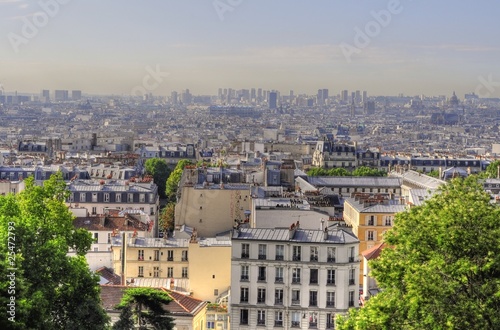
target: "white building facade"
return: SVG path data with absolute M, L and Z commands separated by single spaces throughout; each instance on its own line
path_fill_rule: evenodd
M 341 229 L 329 230 L 305 230 L 294 224 L 290 228 L 284 229 L 277 228 L 273 229 L 246 228 L 236 229 L 232 236 L 231 294 L 230 309 L 232 326 L 241 329 L 334 329 L 335 314 L 345 314 L 350 307 L 359 307 L 359 268 L 358 251 L 359 241 L 354 235 Z

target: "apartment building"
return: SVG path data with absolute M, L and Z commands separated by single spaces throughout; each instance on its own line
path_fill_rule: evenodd
M 301 229 L 298 222 L 287 228 L 240 228 L 233 231 L 232 241 L 230 310 L 232 327 L 240 329 L 281 329 L 285 328 L 310 329 L 333 329 L 336 314 L 346 312 L 351 307 L 359 307 L 359 272 L 358 247 L 359 241 L 352 233 L 339 229 L 311 230 Z

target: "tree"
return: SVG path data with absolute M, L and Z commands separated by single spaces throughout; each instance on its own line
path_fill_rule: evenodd
M 349 172 L 344 168 L 333 168 L 329 170 L 328 171 L 328 175 L 331 176 L 351 176 L 351 173 Z
M 364 307 L 358 310 L 351 310 L 347 318 L 340 317 L 337 324 L 339 329 L 500 329 L 500 243 L 500 208 L 490 203 L 490 198 L 477 181 L 475 175 L 464 179 L 455 179 L 442 187 L 440 193 L 435 195 L 422 206 L 414 207 L 408 211 L 396 215 L 393 229 L 389 230 L 384 238 L 391 248 L 384 249 L 378 259 L 371 262 L 372 274 L 383 291 L 369 300 Z
M 167 304 L 172 300 L 166 292 L 152 288 L 132 288 L 126 290 L 117 308 L 121 309 L 120 320 L 113 326 L 113 330 L 127 330 L 135 329 L 136 324 L 141 329 L 149 329 L 151 328 L 161 330 L 170 330 L 174 328 L 173 318 L 169 316 L 169 312 L 162 307 Z
M 145 161 L 145 167 L 146 173 L 153 176 L 154 181 L 158 187 L 158 192 L 161 198 L 166 198 L 166 182 L 171 172 L 168 165 L 164 159 L 156 158 L 152 158 Z
M 353 176 L 376 176 L 374 177 L 381 176 L 385 176 L 387 175 L 386 172 L 377 170 L 378 169 L 373 169 L 369 167 L 363 166 L 359 167 L 357 167 L 352 173 Z
M 172 202 L 169 202 L 162 210 L 159 217 L 159 229 L 165 232 L 174 230 L 175 222 L 175 206 L 176 204 Z
M 190 160 L 183 159 L 178 162 L 174 170 L 170 175 L 166 183 L 166 193 L 168 200 L 174 202 L 176 201 L 176 197 L 178 186 L 182 176 L 183 171 L 186 166 L 191 164 Z
M 313 168 L 309 170 L 308 169 L 307 174 L 309 176 L 326 176 L 328 175 L 328 171 L 322 168 Z
M 442 179 L 439 177 L 439 173 L 440 174 L 438 170 L 434 170 L 430 171 L 427 175 L 435 178 Z
M 64 203 L 69 193 L 59 171 L 42 185 L 37 187 L 32 177 L 25 180 L 25 190 L 17 195 L 0 196 L 0 239 L 4 242 L 8 242 L 8 237 L 13 237 L 11 244 L 0 244 L 0 285 L 2 289 L 12 287 L 12 292 L 3 289 L 0 297 L 2 308 L 14 297 L 16 305 L 15 316 L 15 323 L 9 322 L 5 325 L 5 318 L 1 318 L 0 329 L 105 329 L 109 320 L 100 303 L 98 276 L 90 272 L 84 256 L 91 246 L 92 238 L 89 232 L 83 229 L 75 229 L 73 225 L 73 216 Z M 72 257 L 67 256 L 68 249 L 74 249 L 78 255 Z M 5 276 L 3 274 L 12 274 L 12 279 Z
M 497 178 L 498 174 L 498 168 L 500 165 L 500 161 L 498 160 L 496 160 L 489 164 L 484 172 L 481 173 L 481 177 L 486 178 Z

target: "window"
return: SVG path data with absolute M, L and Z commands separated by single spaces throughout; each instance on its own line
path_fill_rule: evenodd
M 94 233 L 94 243 L 97 243 L 98 241 L 98 233 Z
M 243 303 L 247 303 L 248 301 L 248 297 L 249 289 L 246 287 L 241 287 L 240 290 L 240 302 Z
M 276 260 L 284 260 L 284 245 L 276 245 Z
M 249 266 L 247 265 L 242 265 L 241 268 L 241 276 L 240 280 L 243 281 L 248 281 L 249 279 Z
M 385 226 L 392 226 L 392 217 L 390 216 L 386 216 L 385 221 Z
M 104 202 L 109 202 L 110 200 L 110 194 L 109 193 L 105 193 L 104 196 Z
M 371 216 L 369 216 L 367 225 L 370 226 L 374 226 L 375 224 L 375 218 L 372 214 Z
M 349 285 L 354 285 L 355 283 L 355 269 L 349 269 Z
M 172 267 L 168 267 L 167 270 L 167 277 L 170 278 L 174 277 L 173 272 L 174 268 Z
M 154 250 L 154 261 L 159 261 L 160 253 L 160 251 L 158 250 Z
M 326 316 L 326 329 L 333 329 L 334 327 L 334 321 L 335 317 L 333 313 L 327 313 Z
M 207 329 L 215 329 L 215 322 L 213 321 L 207 321 Z
M 250 250 L 249 244 L 243 243 L 242 245 L 241 254 L 241 258 L 243 259 L 247 259 L 249 258 L 249 254 Z
M 133 197 L 134 194 L 133 193 L 129 193 L 128 196 L 128 203 L 133 203 L 134 200 Z
M 291 296 L 292 301 L 292 305 L 300 305 L 300 290 L 296 289 L 295 289 L 293 290 L 292 291 L 292 298 Z
M 97 213 L 97 207 L 92 207 L 92 212 L 91 210 L 92 215 L 96 215 Z
M 264 266 L 259 266 L 258 269 L 258 281 L 266 281 L 266 267 Z
M 144 275 L 144 268 L 143 266 L 139 266 L 138 269 L 138 277 L 143 277 Z
M 138 260 L 144 260 L 144 250 L 138 250 Z
M 326 307 L 334 307 L 335 305 L 335 292 L 329 291 L 326 296 Z
M 275 289 L 275 305 L 282 305 L 283 303 L 283 289 Z
M 111 242 L 111 233 L 108 233 L 107 235 L 108 239 L 107 237 L 107 243 L 110 244 Z
M 331 285 L 335 285 L 335 281 L 336 273 L 335 269 L 328 269 L 327 272 L 327 284 Z
M 97 193 L 92 193 L 92 202 L 97 202 L 98 201 L 98 197 Z
M 317 291 L 310 291 L 309 294 L 309 306 L 317 306 Z
M 367 240 L 369 241 L 373 241 L 374 239 L 374 231 L 367 231 Z
M 86 202 L 86 193 L 80 193 L 80 202 Z
M 167 250 L 167 261 L 173 261 L 174 259 L 174 254 L 173 252 L 175 251 L 171 250 Z
M 310 284 L 318 284 L 318 269 L 310 269 Z
M 182 267 L 182 278 L 188 278 L 188 267 Z
M 283 325 L 283 312 L 281 311 L 276 311 L 275 314 L 275 326 L 278 327 L 282 327 Z
M 299 312 L 292 312 L 291 322 L 291 326 L 294 327 L 300 327 L 301 319 L 301 313 Z
M 310 250 L 310 261 L 318 261 L 318 247 L 311 247 Z
M 354 291 L 349 291 L 348 300 L 348 305 L 349 307 L 353 307 L 354 305 Z
M 154 215 L 154 207 L 150 207 L 150 215 Z
M 248 314 L 249 314 L 247 309 L 241 309 L 240 312 L 240 324 L 244 325 L 248 325 Z
M 277 283 L 283 282 L 283 267 L 276 267 L 275 270 L 275 282 L 279 282 Z
M 155 278 L 159 277 L 160 271 L 160 267 L 156 266 L 154 267 L 153 268 L 153 277 L 157 277 Z
M 145 203 L 145 194 L 139 194 L 139 202 L 141 203 Z
M 266 289 L 264 288 L 258 288 L 257 293 L 257 303 L 265 303 L 266 299 Z
M 266 315 L 265 314 L 265 310 L 258 310 L 257 313 L 257 325 L 265 325 L 265 319 Z
M 301 259 L 301 247 L 299 246 L 293 246 L 293 260 L 296 261 L 300 261 Z
M 292 283 L 300 283 L 301 275 L 301 269 L 299 268 L 293 268 L 292 271 Z
M 309 328 L 317 328 L 318 320 L 317 318 L 318 316 L 317 312 L 309 312 Z
M 218 296 L 219 294 L 218 289 L 214 289 L 214 296 Z
M 334 247 L 328 247 L 327 250 L 327 261 L 330 262 L 335 262 L 336 260 L 336 248 Z
M 259 244 L 258 247 L 258 259 L 265 260 L 267 256 L 267 245 L 263 244 Z
M 115 198 L 117 203 L 121 203 L 122 199 L 122 195 L 121 193 L 117 193 L 115 196 Z
M 155 194 L 151 193 L 149 195 L 149 203 L 154 203 L 154 195 Z
M 355 249 L 354 247 L 350 247 L 349 250 L 349 262 L 354 262 L 354 255 Z
M 180 260 L 184 261 L 188 261 L 188 252 L 187 250 L 183 250 L 182 253 L 182 259 Z

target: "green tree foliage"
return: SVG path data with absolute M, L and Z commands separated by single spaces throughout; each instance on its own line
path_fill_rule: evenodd
M 173 230 L 175 225 L 175 207 L 176 203 L 170 202 L 162 210 L 159 217 L 159 226 L 160 230 L 164 231 L 164 232 Z
M 174 202 L 176 201 L 176 197 L 178 186 L 182 176 L 183 171 L 186 166 L 191 164 L 191 160 L 189 160 L 184 159 L 179 161 L 174 170 L 170 175 L 167 180 L 166 183 L 166 194 L 169 201 Z
M 169 312 L 162 307 L 167 304 L 172 300 L 167 293 L 157 289 L 151 288 L 132 288 L 126 290 L 120 304 L 116 307 L 122 310 L 120 319 L 113 327 L 114 330 L 128 330 L 136 329 L 135 325 L 140 329 L 147 329 L 170 330 L 174 328 L 173 318 L 169 316 Z
M 164 159 L 156 158 L 152 158 L 145 161 L 145 169 L 147 174 L 152 175 L 155 183 L 158 187 L 158 192 L 161 198 L 166 198 L 166 182 L 171 172 L 168 165 Z
M 69 193 L 60 173 L 56 173 L 42 186 L 35 186 L 33 178 L 25 180 L 26 190 L 17 195 L 0 196 L 0 239 L 4 243 L 0 244 L 1 302 L 3 316 L 7 315 L 5 308 L 11 296 L 15 297 L 16 306 L 15 323 L 9 321 L 4 317 L 0 318 L 0 329 L 105 329 L 109 320 L 100 303 L 98 276 L 91 273 L 84 257 L 93 242 L 90 233 L 82 229 L 75 230 L 73 223 L 73 216 L 64 203 Z M 10 279 L 5 275 L 15 272 L 15 286 L 12 296 L 8 291 Z M 70 247 L 78 253 L 73 257 L 66 256 Z M 9 236 L 14 238 L 11 245 L 7 244 Z
M 381 176 L 385 176 L 387 175 L 386 172 L 375 169 L 369 167 L 363 166 L 359 167 L 357 167 L 352 173 L 353 176 L 376 176 L 374 177 Z
M 322 168 L 312 168 L 308 170 L 307 173 L 308 176 L 326 176 L 328 175 L 328 171 L 326 169 Z
M 440 180 L 439 175 L 439 171 L 437 170 L 433 170 L 428 173 L 427 174 L 427 175 L 435 178 L 439 178 Z
M 496 160 L 489 164 L 484 172 L 482 172 L 480 176 L 483 178 L 497 178 L 498 174 L 498 168 L 500 165 L 500 161 L 498 160 Z
M 331 168 L 333 169 L 329 169 L 327 173 L 328 173 L 328 176 L 349 176 L 352 174 L 344 168 Z
M 384 249 L 379 258 L 371 262 L 372 274 L 383 291 L 369 300 L 365 306 L 358 310 L 351 310 L 347 318 L 338 318 L 338 329 L 500 329 L 500 208 L 491 204 L 489 196 L 476 181 L 476 177 L 472 176 L 465 179 L 455 179 L 441 188 L 441 193 L 434 196 L 423 205 L 397 215 L 392 229 L 386 234 L 385 239 L 391 248 Z

